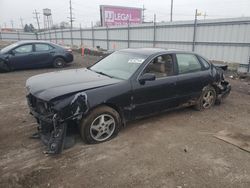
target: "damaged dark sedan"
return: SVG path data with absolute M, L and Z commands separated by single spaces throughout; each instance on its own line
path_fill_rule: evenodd
M 218 104 L 230 93 L 231 87 L 229 83 L 224 79 L 223 70 L 219 67 L 212 64 L 203 57 L 197 54 L 189 52 L 151 48 L 144 49 L 126 49 L 115 52 L 101 60 L 95 64 L 87 68 L 68 70 L 43 74 L 31 77 L 27 80 L 26 85 L 28 92 L 27 98 L 30 109 L 30 113 L 35 117 L 38 123 L 38 131 L 37 135 L 41 138 L 47 146 L 48 153 L 60 153 L 66 144 L 67 131 L 72 125 L 77 127 L 82 138 L 86 143 L 91 144 L 99 143 L 109 140 L 117 135 L 120 129 L 129 121 L 171 109 L 189 106 L 193 106 L 199 110 L 208 109 L 216 103 Z
M 43 41 L 37 41 L 39 40 L 32 41 L 26 40 L 28 41 L 19 41 L 8 46 L 0 50 L 0 72 L 9 72 L 15 70 L 25 69 L 38 68 L 50 67 L 52 66 L 56 68 L 61 68 L 65 66 L 73 61 L 73 57 L 72 50 L 68 48 L 55 44 L 51 42 Z

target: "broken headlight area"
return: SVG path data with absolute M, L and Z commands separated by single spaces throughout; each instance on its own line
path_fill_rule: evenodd
M 39 99 L 30 94 L 27 97 L 31 113 L 36 119 L 38 123 L 38 132 L 33 135 L 35 137 L 41 138 L 42 142 L 48 147 L 46 153 L 53 154 L 57 154 L 62 152 L 62 150 L 70 147 L 74 145 L 74 138 L 70 134 L 73 126 L 78 124 L 83 115 L 88 111 L 87 98 L 85 93 L 79 93 L 74 95 L 63 98 L 58 99 L 50 102 L 46 102 Z
M 220 104 L 222 100 L 228 96 L 231 90 L 231 85 L 229 84 L 230 83 L 224 80 L 223 80 L 221 81 L 220 82 L 216 84 L 217 92 L 217 96 L 216 103 L 219 104 Z

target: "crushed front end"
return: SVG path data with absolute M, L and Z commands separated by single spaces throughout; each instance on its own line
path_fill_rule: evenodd
M 27 94 L 27 99 L 30 110 L 30 114 L 37 120 L 38 125 L 37 130 L 39 131 L 32 136 L 34 137 L 41 138 L 42 142 L 48 147 L 46 153 L 52 154 L 56 154 L 61 153 L 64 148 L 69 147 L 70 144 L 66 143 L 66 136 L 68 127 L 72 122 L 77 123 L 81 120 L 83 115 L 88 111 L 87 96 L 84 92 L 83 92 L 61 98 L 53 101 L 53 100 L 48 102 L 40 99 L 31 94 Z
M 218 104 L 222 103 L 220 102 L 229 95 L 231 90 L 231 86 L 229 82 L 225 80 L 224 70 L 225 71 L 227 70 L 227 66 L 223 65 L 219 66 L 217 64 L 216 69 L 217 74 L 216 77 L 217 80 L 214 84 L 214 85 L 216 89 L 217 96 L 216 103 Z

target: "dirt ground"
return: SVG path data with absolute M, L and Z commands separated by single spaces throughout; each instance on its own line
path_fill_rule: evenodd
M 216 106 L 209 110 L 199 112 L 189 108 L 177 110 L 129 123 L 116 138 L 108 142 L 96 145 L 86 145 L 78 138 L 76 145 L 57 156 L 48 156 L 43 153 L 44 147 L 39 140 L 32 140 L 28 137 L 36 131 L 35 121 L 29 114 L 25 98 L 25 80 L 33 75 L 56 70 L 55 69 L 25 70 L 0 74 L 0 187 L 90 187 L 166 187 L 170 188 L 179 187 L 250 187 L 250 153 L 217 139 L 213 135 L 217 132 L 224 129 L 240 131 L 246 133 L 250 133 L 250 82 L 238 80 L 230 80 L 233 89 L 230 95 L 220 106 Z M 66 69 L 86 66 L 94 62 L 97 57 L 81 57 L 76 54 L 75 63 Z

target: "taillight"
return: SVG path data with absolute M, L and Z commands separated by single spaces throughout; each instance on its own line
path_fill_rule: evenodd
M 72 49 L 69 48 L 69 49 L 64 50 L 69 53 L 72 53 Z

